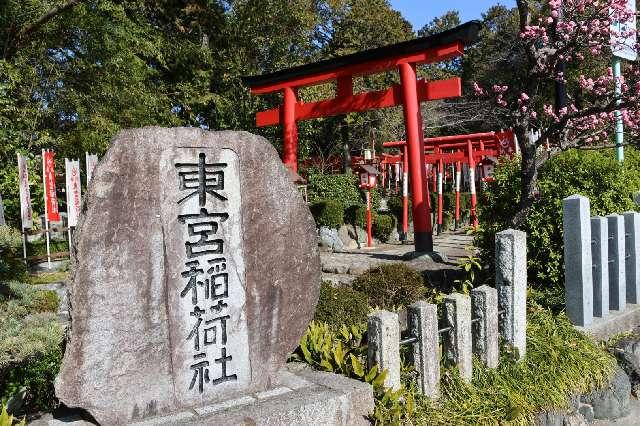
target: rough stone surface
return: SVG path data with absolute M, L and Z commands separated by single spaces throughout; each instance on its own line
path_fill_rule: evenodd
M 344 248 L 344 244 L 340 238 L 338 234 L 338 230 L 332 228 L 324 227 L 320 227 L 318 232 L 320 245 L 333 249 L 337 249 L 339 250 Z
M 578 411 L 583 417 L 587 423 L 591 423 L 595 419 L 594 415 L 594 411 L 592 406 L 588 404 L 582 404 L 578 407 Z
M 417 342 L 412 345 L 413 349 L 413 362 L 418 375 L 418 385 L 421 393 L 433 398 L 437 397 L 439 392 L 440 370 L 440 360 L 437 306 L 433 304 L 429 304 L 423 301 L 419 301 L 407 307 L 407 319 L 409 334 L 417 338 Z
M 591 217 L 591 224 L 592 247 L 593 279 L 593 315 L 602 318 L 606 317 L 609 313 L 609 279 L 608 234 L 608 228 L 607 219 L 602 217 Z
M 563 228 L 565 268 L 565 289 L 566 311 L 568 317 L 573 324 L 579 326 L 589 326 L 593 320 L 593 292 L 591 231 L 589 198 L 578 195 L 574 195 L 563 199 Z
M 124 131 L 117 135 L 93 175 L 74 243 L 75 256 L 70 293 L 72 325 L 63 365 L 56 382 L 56 394 L 65 405 L 85 408 L 102 424 L 115 424 L 183 411 L 189 407 L 219 402 L 268 389 L 311 318 L 319 292 L 320 269 L 314 221 L 273 148 L 263 138 L 244 132 L 209 132 L 192 128 L 150 128 Z M 195 251 L 215 248 L 217 243 L 196 244 L 214 237 L 212 230 L 224 243 L 223 255 L 227 262 L 219 267 L 229 272 L 226 287 L 213 276 L 218 273 L 216 260 L 201 266 L 210 270 L 212 299 L 220 287 L 228 289 L 228 342 L 224 342 L 223 321 L 214 323 L 218 328 L 202 339 L 209 366 L 210 381 L 202 393 L 188 385 L 197 377 L 189 366 L 197 337 L 189 339 L 197 315 L 189 315 L 194 295 L 189 286 L 189 267 L 185 267 L 189 247 Z M 208 172 L 224 167 L 225 188 L 215 187 L 200 195 L 196 190 L 181 188 L 178 170 L 198 170 L 199 161 L 208 164 L 207 177 L 212 185 L 221 182 Z M 184 214 L 198 215 L 204 198 L 207 213 L 224 211 L 229 217 L 217 216 L 207 235 Z M 224 376 L 221 344 L 228 344 L 227 376 L 237 373 L 237 380 L 215 381 Z
M 376 311 L 368 316 L 368 368 L 378 365 L 379 371 L 387 369 L 388 373 L 384 382 L 385 387 L 397 389 L 401 387 L 400 374 L 400 364 L 401 366 L 399 344 L 400 336 L 398 314 L 386 311 Z
M 500 332 L 505 341 L 517 350 L 520 358 L 524 357 L 526 352 L 526 304 L 527 282 L 527 258 L 526 233 L 521 231 L 509 229 L 496 234 L 496 285 L 498 292 L 499 308 L 506 311 L 499 322 Z
M 610 215 L 606 217 L 608 221 L 609 247 L 609 284 L 610 288 L 609 293 L 610 309 L 622 311 L 626 306 L 626 288 L 625 265 L 625 240 L 624 217 L 619 215 Z
M 629 400 L 630 402 L 631 385 L 628 376 L 619 366 L 617 370 L 609 384 L 605 388 L 592 391 L 590 394 L 582 396 L 581 401 L 592 406 L 595 419 L 615 419 L 627 416 L 630 412 Z
M 472 317 L 480 320 L 472 324 L 473 347 L 473 351 L 488 368 L 497 368 L 499 361 L 499 340 L 498 317 L 498 299 L 496 289 L 485 285 L 471 290 L 472 310 Z
M 545 411 L 538 414 L 535 423 L 538 426 L 586 426 L 588 423 L 581 413 L 573 412 L 549 411 Z
M 446 324 L 452 329 L 443 334 L 443 346 L 446 360 L 450 363 L 457 366 L 461 376 L 463 379 L 470 381 L 472 377 L 472 346 L 471 323 L 471 300 L 469 296 L 457 293 L 445 296 L 444 303 Z
M 637 338 L 624 339 L 615 344 L 614 352 L 617 358 L 618 363 L 629 377 L 632 387 L 632 392 L 638 397 L 637 389 L 640 384 L 640 340 Z
M 350 231 L 354 226 L 348 225 L 342 225 L 338 230 L 338 236 L 342 243 L 344 248 L 349 249 L 358 249 L 358 242 L 352 238 Z

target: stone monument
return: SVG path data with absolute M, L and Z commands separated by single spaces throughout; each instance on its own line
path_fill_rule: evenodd
M 121 424 L 166 416 L 172 424 L 207 412 L 207 406 L 231 406 L 230 400 L 249 402 L 254 396 L 267 395 L 282 384 L 287 355 L 294 349 L 312 317 L 319 293 L 320 269 L 314 221 L 273 148 L 265 139 L 245 132 L 209 132 L 193 128 L 148 128 L 120 132 L 95 170 L 75 237 L 70 295 L 72 324 L 62 368 L 56 381 L 56 394 L 66 406 L 86 408 L 100 424 Z

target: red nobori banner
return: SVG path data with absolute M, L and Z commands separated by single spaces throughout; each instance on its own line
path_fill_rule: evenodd
M 44 196 L 46 206 L 47 220 L 51 222 L 56 222 L 60 221 L 60 217 L 58 207 L 55 178 L 55 153 L 52 151 L 45 151 L 43 153 L 43 171 L 45 190 Z
M 32 208 L 29 187 L 29 182 L 27 160 L 24 156 L 17 154 L 18 162 L 20 197 L 22 227 L 22 229 L 29 229 L 33 227 Z

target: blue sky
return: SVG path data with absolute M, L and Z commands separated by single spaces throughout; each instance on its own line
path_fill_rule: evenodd
M 480 18 L 482 13 L 495 4 L 501 4 L 511 7 L 515 7 L 516 0 L 390 0 L 392 7 L 401 12 L 404 17 L 412 24 L 415 30 L 418 30 L 435 17 L 443 15 L 447 10 L 459 10 L 462 22 Z

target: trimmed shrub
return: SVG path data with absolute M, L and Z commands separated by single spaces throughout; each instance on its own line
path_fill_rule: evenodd
M 311 204 L 310 209 L 316 223 L 317 227 L 323 226 L 331 228 L 339 228 L 344 222 L 344 208 L 339 202 L 332 200 L 324 200 Z
M 401 195 L 397 195 L 388 198 L 387 205 L 389 210 L 396 218 L 398 223 L 402 223 L 403 205 L 403 198 Z M 412 202 L 409 196 L 408 203 L 408 217 L 410 222 L 412 219 Z
M 356 175 L 348 174 L 325 175 L 323 174 L 310 174 L 308 186 L 307 190 L 308 194 L 309 202 L 313 203 L 321 201 L 330 200 L 340 203 L 345 209 L 352 205 L 362 203 L 362 197 L 358 185 L 358 179 Z
M 329 324 L 332 328 L 336 329 L 340 328 L 343 324 L 349 326 L 354 325 L 358 326 L 366 323 L 369 311 L 366 295 L 349 287 L 334 288 L 330 282 L 323 281 L 321 285 L 320 294 L 314 317 L 315 321 L 323 322 Z
M 369 306 L 387 309 L 392 309 L 402 306 L 406 306 L 418 300 L 425 299 L 427 293 L 424 280 L 421 274 L 407 266 L 401 263 L 391 263 L 378 266 L 370 269 L 355 279 L 352 284 L 352 288 L 363 293 L 367 296 Z
M 362 228 L 366 228 L 367 224 L 367 213 L 366 206 L 360 205 L 353 205 L 345 210 L 345 214 L 344 221 L 349 224 L 357 226 Z M 377 214 L 375 210 L 372 210 L 372 227 L 376 220 Z
M 637 150 L 629 147 L 625 153 L 630 159 L 621 165 L 615 158 L 613 150 L 596 151 L 572 150 L 559 154 L 551 159 L 540 169 L 538 182 L 539 198 L 530 208 L 521 229 L 527 233 L 528 259 L 528 281 L 537 287 L 562 286 L 564 281 L 563 258 L 562 199 L 573 194 L 580 194 L 590 199 L 592 216 L 602 216 L 637 209 L 632 198 L 634 193 L 640 189 L 640 170 L 636 168 L 634 160 L 640 156 Z M 481 195 L 479 206 L 480 231 L 477 235 L 475 244 L 479 247 L 483 264 L 489 265 L 488 273 L 494 265 L 495 243 L 495 233 L 507 229 L 519 201 L 520 177 L 519 159 L 501 160 L 494 171 L 494 180 Z
M 40 410 L 49 411 L 55 408 L 57 404 L 54 394 L 53 383 L 61 362 L 64 330 L 55 313 L 44 311 L 57 310 L 58 299 L 55 292 L 37 290 L 27 284 L 16 282 L 0 283 L 0 399 L 5 400 L 25 387 L 26 391 L 24 408 L 28 411 Z
M 0 280 L 23 279 L 26 275 L 26 268 L 21 259 L 22 236 L 19 230 L 4 225 L 0 227 Z
M 373 226 L 373 233 L 376 238 L 383 242 L 387 242 L 391 234 L 396 227 L 397 223 L 396 222 L 395 217 L 389 214 L 378 214 L 375 219 Z
M 63 354 L 61 345 L 47 347 L 44 352 L 38 352 L 29 357 L 21 363 L 12 366 L 0 386 L 3 390 L 0 396 L 3 399 L 7 399 L 16 394 L 23 388 L 27 389 L 24 402 L 23 410 L 30 411 L 50 411 L 56 408 L 59 404 L 55 395 L 54 382 L 61 365 Z
M 33 297 L 31 304 L 31 308 L 33 312 L 57 312 L 59 305 L 59 298 L 56 292 L 52 290 L 39 290 Z

